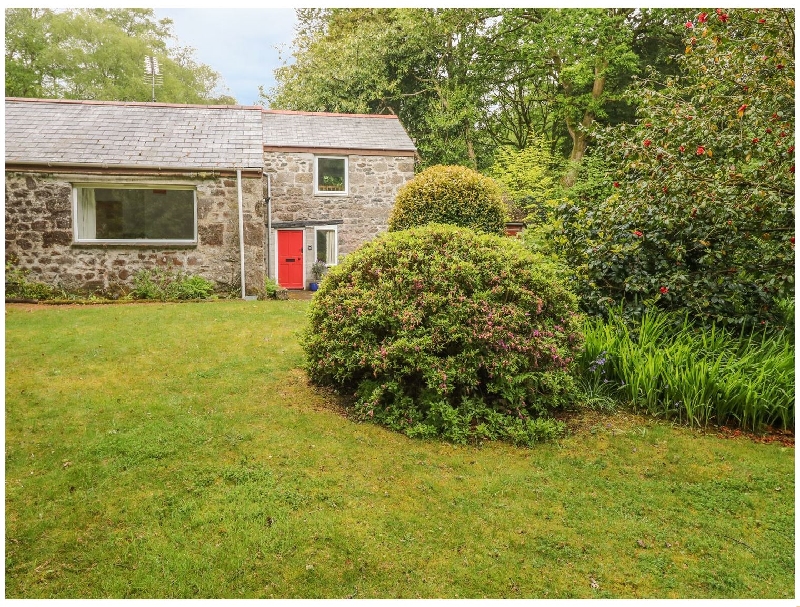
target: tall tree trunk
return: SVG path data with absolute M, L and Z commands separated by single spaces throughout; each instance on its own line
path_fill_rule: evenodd
M 566 125 L 573 144 L 569 159 L 570 165 L 562 180 L 562 184 L 566 187 L 572 187 L 577 179 L 578 167 L 588 146 L 589 140 L 587 130 L 593 123 L 596 117 L 593 111 L 587 110 L 584 114 L 579 126 L 574 123 L 567 113 L 566 120 Z M 595 76 L 592 91 L 593 101 L 598 101 L 602 95 L 605 85 L 608 60 L 599 60 L 595 65 Z

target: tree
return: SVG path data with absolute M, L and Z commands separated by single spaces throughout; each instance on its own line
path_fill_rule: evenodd
M 563 194 L 556 179 L 563 161 L 551 154 L 547 141 L 542 137 L 528 139 L 528 146 L 521 150 L 511 146 L 503 146 L 496 151 L 494 163 L 489 173 L 501 186 L 508 198 L 521 208 L 531 210 L 539 203 L 552 199 L 558 198 Z
M 233 98 L 218 92 L 221 83 L 219 75 L 207 66 L 195 62 L 192 49 L 185 47 L 171 48 L 166 45 L 172 35 L 170 19 L 155 20 L 152 9 L 78 9 L 64 10 L 16 8 L 6 10 L 5 66 L 6 66 L 6 96 L 28 97 L 146 101 L 151 99 L 151 89 L 142 77 L 145 56 L 156 56 L 162 69 L 163 83 L 157 90 L 157 100 L 184 103 L 236 103 Z
M 461 164 L 480 170 L 490 169 L 498 145 L 524 149 L 536 136 L 550 140 L 552 153 L 570 155 L 577 163 L 586 152 L 591 125 L 597 120 L 614 122 L 618 116 L 630 117 L 631 110 L 619 98 L 644 58 L 663 63 L 667 40 L 679 40 L 673 32 L 676 13 L 661 9 L 524 9 L 298 9 L 299 27 L 294 43 L 294 61 L 276 70 L 277 87 L 261 96 L 272 107 L 312 111 L 351 111 L 396 114 L 417 143 L 423 167 L 439 164 Z M 649 42 L 658 36 L 659 46 Z
M 486 137 L 476 126 L 480 112 L 482 89 L 474 68 L 475 47 L 480 44 L 485 23 L 498 11 L 471 9 L 298 9 L 298 29 L 294 42 L 293 61 L 276 70 L 277 88 L 267 91 L 261 90 L 261 97 L 270 107 L 310 111 L 388 113 L 397 115 L 416 141 L 424 166 L 439 164 L 462 164 L 477 168 L 486 156 Z
M 661 78 L 655 72 L 635 85 L 630 94 L 641 100 L 636 123 L 598 130 L 598 150 L 613 169 L 606 184 L 615 193 L 593 205 L 574 205 L 564 213 L 568 257 L 584 276 L 584 304 L 622 303 L 635 308 L 647 302 L 665 308 L 688 310 L 696 319 L 748 326 L 777 319 L 776 301 L 793 294 L 794 240 L 794 21 L 791 9 L 702 11 L 685 23 L 686 43 L 678 77 Z

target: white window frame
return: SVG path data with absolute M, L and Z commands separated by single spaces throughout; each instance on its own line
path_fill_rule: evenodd
M 314 191 L 314 196 L 345 196 L 349 195 L 349 160 L 348 156 L 335 156 L 322 155 L 314 157 L 314 169 L 313 173 Z M 325 159 L 344 160 L 344 191 L 339 192 L 327 191 L 322 191 L 318 190 L 319 162 L 320 159 Z
M 72 210 L 73 244 L 88 244 L 151 245 L 155 246 L 174 245 L 196 245 L 198 241 L 198 232 L 197 189 L 193 186 L 178 185 L 174 184 L 140 183 L 93 182 L 95 183 L 72 183 Z M 191 191 L 193 196 L 193 237 L 189 239 L 116 239 L 81 238 L 79 234 L 79 213 L 78 209 L 79 199 L 78 190 L 88 188 L 101 189 L 168 190 L 174 190 Z
M 315 262 L 319 259 L 317 247 L 317 231 L 334 231 L 334 251 L 335 261 L 334 263 L 326 262 L 328 267 L 338 265 L 339 249 L 338 225 L 324 225 L 322 226 L 314 226 L 313 251 L 313 262 Z

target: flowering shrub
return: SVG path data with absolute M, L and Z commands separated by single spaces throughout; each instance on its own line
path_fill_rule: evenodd
M 504 230 L 507 212 L 500 188 L 493 180 L 465 167 L 436 165 L 427 169 L 399 189 L 389 221 L 389 231 L 397 231 L 432 223 L 447 224 L 471 228 L 480 232 L 502 234 Z
M 621 304 L 629 312 L 640 312 L 648 303 L 662 309 L 686 310 L 697 321 L 735 326 L 756 326 L 779 319 L 777 302 L 793 293 L 794 267 L 794 12 L 784 9 L 721 9 L 712 13 L 700 13 L 686 25 L 686 51 L 680 59 L 680 76 L 666 79 L 656 73 L 634 85 L 632 95 L 640 102 L 636 124 L 619 125 L 597 132 L 597 153 L 611 169 L 605 179 L 608 191 L 590 203 L 567 205 L 559 213 L 564 254 L 580 280 L 577 287 L 583 305 L 593 313 Z
M 310 323 L 303 340 L 310 380 L 356 394 L 355 410 L 362 418 L 373 419 L 412 436 L 442 436 L 455 442 L 496 438 L 527 444 L 558 431 L 557 423 L 540 418 L 572 401 L 573 380 L 569 372 L 572 360 L 582 344 L 576 298 L 557 278 L 547 263 L 514 240 L 450 226 L 432 225 L 399 232 L 387 233 L 348 256 L 343 262 L 330 270 L 310 306 Z

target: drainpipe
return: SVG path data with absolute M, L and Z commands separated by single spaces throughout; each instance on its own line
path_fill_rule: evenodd
M 271 278 L 271 176 L 267 173 L 267 196 L 266 201 L 267 223 L 267 249 L 266 253 L 267 259 L 267 276 Z
M 241 169 L 236 168 L 237 180 L 238 210 L 239 230 L 240 252 L 241 284 L 241 289 L 242 299 L 246 299 L 245 282 L 245 261 L 244 238 L 243 205 Z

